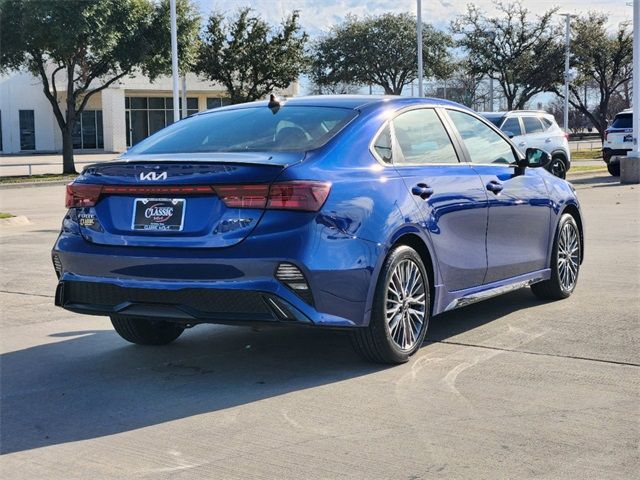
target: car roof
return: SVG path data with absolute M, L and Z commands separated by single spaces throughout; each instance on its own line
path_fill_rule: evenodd
M 420 104 L 426 106 L 450 106 L 464 109 L 468 108 L 457 103 L 441 99 L 427 97 L 423 98 L 399 96 L 400 95 L 314 95 L 308 96 L 293 97 L 279 100 L 283 105 L 292 106 L 318 106 L 353 109 L 362 109 L 371 106 L 383 104 L 389 104 L 399 106 L 407 106 Z M 206 112 L 228 110 L 261 106 L 267 106 L 269 102 L 265 100 L 219 107 Z
M 529 114 L 542 115 L 553 115 L 543 110 L 514 110 L 510 111 L 490 112 L 478 112 L 481 116 L 488 117 L 492 116 L 497 117 L 502 117 L 510 115 L 515 116 L 525 114 L 525 115 Z

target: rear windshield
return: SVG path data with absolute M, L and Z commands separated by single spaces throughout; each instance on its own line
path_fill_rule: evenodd
M 615 118 L 610 128 L 625 128 L 623 129 L 633 128 L 632 121 L 632 114 L 618 114 Z
M 218 111 L 194 116 L 176 123 L 156 133 L 130 149 L 128 153 L 147 154 L 204 152 L 231 152 L 264 151 L 291 152 L 312 150 L 325 144 L 352 119 L 358 114 L 355 110 L 342 108 L 290 106 L 286 105 L 274 111 L 265 106 Z
M 497 127 L 500 128 L 500 125 L 504 117 L 503 115 L 501 115 L 482 114 L 482 115 L 485 119 L 489 121 Z

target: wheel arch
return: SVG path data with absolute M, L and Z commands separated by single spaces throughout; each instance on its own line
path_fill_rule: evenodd
M 421 237 L 414 233 L 405 233 L 394 240 L 393 244 L 390 246 L 389 251 L 398 246 L 403 245 L 410 247 L 416 251 L 420 257 L 426 270 L 429 284 L 430 306 L 430 313 L 433 313 L 433 309 L 435 302 L 435 292 L 436 270 L 436 266 L 434 261 L 434 257 L 431 253 L 427 245 Z
M 575 204 L 569 204 L 564 207 L 558 218 L 560 218 L 566 213 L 571 215 L 574 219 L 578 227 L 580 238 L 581 249 L 580 250 L 580 263 L 582 264 L 584 257 L 584 230 L 582 218 L 580 212 L 578 208 Z

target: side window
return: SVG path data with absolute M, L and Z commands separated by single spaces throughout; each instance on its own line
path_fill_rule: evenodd
M 418 109 L 401 114 L 393 120 L 394 131 L 402 157 L 393 162 L 397 164 L 421 164 L 444 163 L 458 163 L 458 159 L 448 134 L 434 109 Z
M 387 124 L 383 130 L 379 133 L 373 145 L 374 149 L 382 161 L 386 163 L 391 163 L 392 159 L 392 148 L 390 130 L 389 124 Z
M 515 163 L 516 159 L 512 149 L 511 145 L 498 134 L 482 122 L 469 114 L 457 111 L 449 110 L 448 112 L 450 117 L 461 136 L 464 142 L 473 163 L 484 164 L 498 163 L 505 164 Z
M 545 130 L 549 130 L 553 125 L 553 122 L 547 118 L 543 117 L 541 119 L 543 123 Z
M 504 132 L 509 132 L 515 136 L 519 136 L 522 135 L 522 132 L 519 120 L 518 118 L 511 117 L 506 120 L 500 129 Z
M 542 124 L 538 118 L 534 117 L 522 117 L 523 121 L 525 130 L 527 134 L 539 133 L 544 131 Z

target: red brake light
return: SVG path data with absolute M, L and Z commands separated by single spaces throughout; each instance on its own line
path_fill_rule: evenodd
M 65 206 L 68 208 L 81 207 L 90 207 L 95 205 L 99 198 L 102 192 L 102 185 L 80 184 L 71 183 L 67 185 L 66 190 Z
M 607 141 L 608 135 L 609 131 L 608 133 L 608 130 L 605 130 L 604 135 L 604 140 Z
M 229 207 L 238 208 L 253 208 L 262 209 L 266 206 L 269 189 L 269 185 L 229 185 L 227 186 L 217 186 L 213 187 L 222 201 Z
M 270 186 L 266 184 L 244 185 L 175 185 L 154 186 L 140 185 L 102 185 L 71 183 L 67 185 L 65 204 L 67 208 L 77 208 L 94 206 L 102 195 L 195 195 L 207 194 L 215 191 L 226 206 L 231 208 L 278 209 L 306 211 L 317 211 L 323 206 L 330 192 L 331 184 L 326 182 L 308 181 L 290 181 L 275 183 Z
M 272 184 L 267 205 L 267 209 L 280 209 L 310 211 L 318 211 L 325 202 L 330 192 L 331 184 L 326 182 L 306 181 L 291 181 Z

